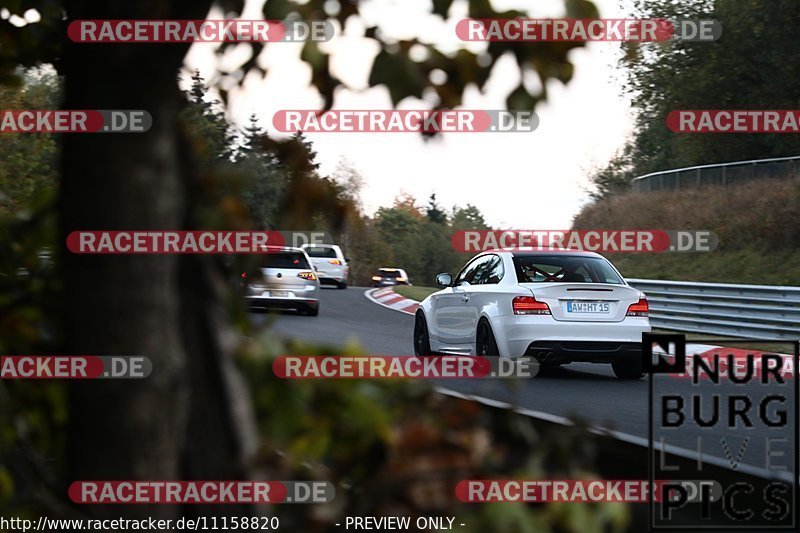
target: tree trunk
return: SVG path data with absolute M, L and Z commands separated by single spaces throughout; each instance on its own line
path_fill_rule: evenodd
M 144 355 L 153 362 L 152 376 L 143 380 L 75 381 L 70 387 L 70 425 L 67 480 L 137 479 L 146 480 L 185 479 L 238 479 L 246 475 L 247 456 L 254 451 L 255 428 L 247 394 L 231 360 L 232 337 L 223 312 L 224 286 L 211 258 L 170 255 L 74 255 L 64 251 L 66 353 L 94 355 Z M 61 205 L 61 243 L 73 230 L 155 230 L 186 229 L 191 217 L 190 192 L 195 185 L 186 150 L 182 149 L 178 112 L 185 103 L 175 81 L 188 46 L 181 44 L 80 44 L 67 42 L 60 70 L 65 76 L 65 106 L 69 109 L 143 109 L 152 114 L 153 126 L 147 133 L 69 134 L 63 138 Z M 188 0 L 182 2 L 113 0 L 102 2 L 76 0 L 65 3 L 69 19 L 204 19 L 211 2 Z M 125 516 L 165 516 L 177 513 L 171 506 L 131 506 L 124 509 Z M 85 509 L 98 515 L 119 514 L 119 507 L 95 507 Z

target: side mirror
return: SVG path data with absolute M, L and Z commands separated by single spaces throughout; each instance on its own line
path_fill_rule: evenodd
M 347 263 L 351 262 L 351 259 L 346 257 L 344 259 Z
M 448 287 L 452 286 L 452 275 L 449 273 L 441 273 L 436 276 L 436 283 L 441 287 Z

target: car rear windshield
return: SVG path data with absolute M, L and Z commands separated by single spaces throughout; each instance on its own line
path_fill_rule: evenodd
M 311 269 L 303 253 L 299 252 L 278 252 L 276 253 L 272 253 L 264 254 L 259 263 L 261 268 L 297 269 Z
M 327 258 L 337 258 L 337 254 L 335 248 L 325 247 L 308 247 L 304 249 L 310 257 Z
M 609 263 L 605 259 L 596 257 L 561 255 L 546 256 L 538 255 L 515 255 L 513 259 L 518 280 L 521 283 L 565 282 L 576 283 L 604 283 L 621 285 L 625 283 Z
M 377 274 L 385 278 L 397 278 L 402 277 L 401 273 L 399 271 L 395 270 L 385 270 L 381 269 Z

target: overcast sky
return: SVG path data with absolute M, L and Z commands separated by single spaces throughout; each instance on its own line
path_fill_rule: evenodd
M 548 101 L 536 108 L 541 125 L 532 133 L 444 134 L 428 143 L 415 133 L 384 134 L 322 133 L 310 134 L 323 172 L 332 173 L 341 159 L 349 162 L 365 179 L 361 197 L 368 213 L 391 202 L 401 192 L 413 194 L 422 205 L 434 191 L 442 207 L 471 203 L 479 208 L 492 226 L 502 228 L 565 229 L 587 199 L 587 173 L 596 166 L 602 166 L 621 147 L 631 130 L 632 118 L 628 101 L 621 96 L 620 73 L 617 66 L 619 43 L 596 42 L 569 54 L 576 71 L 568 86 L 552 81 L 548 87 Z M 280 109 L 318 109 L 322 105 L 318 94 L 310 85 L 310 69 L 298 59 L 301 45 L 279 43 L 267 46 L 258 61 L 269 70 L 266 79 L 254 73 L 246 78 L 242 89 L 231 90 L 229 114 L 232 121 L 243 126 L 251 113 L 256 113 L 262 126 L 271 131 L 272 115 Z M 360 36 L 365 21 L 352 20 L 326 47 L 332 54 L 331 69 L 348 87 L 337 91 L 333 108 L 350 109 L 386 109 L 392 106 L 386 88 L 367 89 L 368 72 L 378 47 Z M 427 15 L 430 0 L 368 0 L 361 9 L 369 23 L 378 23 L 384 31 L 399 38 L 417 35 L 423 40 L 436 43 L 445 51 L 464 45 L 455 38 L 454 23 L 466 15 L 465 3 L 455 2 L 449 23 Z M 464 109 L 503 109 L 506 96 L 520 82 L 513 59 L 505 58 L 498 61 L 484 93 L 474 90 L 465 93 Z M 528 8 L 535 18 L 563 15 L 562 0 L 493 0 L 496 9 Z M 187 69 L 199 68 L 205 79 L 210 79 L 217 63 L 213 56 L 213 44 L 194 44 L 186 60 Z M 620 18 L 628 14 L 618 6 L 619 0 L 594 0 L 603 18 Z M 247 57 L 246 47 L 230 51 L 221 63 L 227 67 L 238 65 Z M 259 18 L 263 0 L 249 0 L 242 18 Z M 430 108 L 430 104 L 409 99 L 401 103 L 401 108 Z M 470 49 L 479 50 L 485 43 L 469 43 Z

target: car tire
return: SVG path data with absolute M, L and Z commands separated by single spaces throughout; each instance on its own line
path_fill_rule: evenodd
M 476 354 L 479 356 L 499 356 L 499 350 L 493 332 L 489 323 L 485 320 L 480 320 L 476 333 Z
M 347 282 L 338 282 L 337 285 L 337 289 L 342 290 L 347 288 Z
M 641 358 L 630 358 L 618 362 L 612 363 L 612 368 L 615 375 L 618 379 L 633 380 L 641 379 L 644 375 Z
M 307 308 L 304 312 L 305 315 L 315 317 L 319 315 L 319 307 L 314 307 L 316 308 Z
M 426 320 L 422 312 L 418 312 L 415 316 L 414 330 L 413 337 L 414 351 L 415 355 L 419 357 L 433 355 L 430 346 L 430 340 Z

